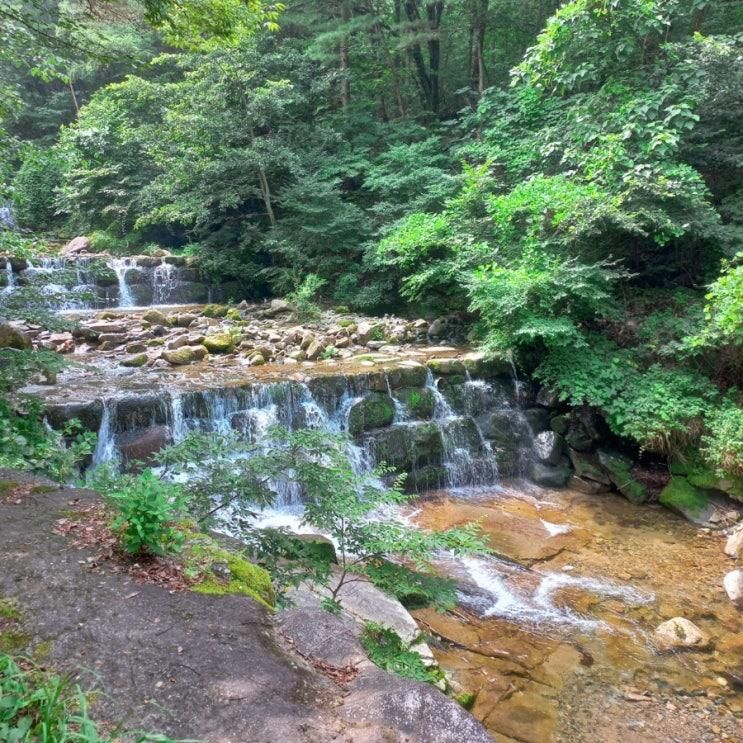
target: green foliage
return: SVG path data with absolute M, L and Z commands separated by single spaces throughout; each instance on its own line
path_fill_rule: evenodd
M 638 364 L 632 353 L 598 337 L 591 337 L 585 348 L 560 347 L 552 349 L 535 371 L 536 377 L 556 389 L 561 399 L 575 406 L 590 405 L 600 409 L 613 431 L 638 443 L 641 447 L 662 452 L 678 452 L 701 434 L 705 418 L 718 398 L 718 391 L 710 381 L 701 375 L 681 369 L 665 368 L 657 364 L 644 368 Z
M 327 282 L 316 274 L 310 273 L 305 276 L 301 283 L 298 284 L 295 289 L 286 296 L 286 300 L 294 307 L 297 318 L 302 321 L 306 321 L 317 318 L 321 313 L 321 308 L 315 301 L 320 291 Z
M 13 181 L 12 189 L 17 219 L 20 225 L 38 231 L 47 230 L 54 226 L 56 219 L 56 190 L 61 184 L 63 173 L 63 163 L 57 152 L 52 149 L 29 148 L 24 154 L 23 162 Z
M 59 676 L 37 667 L 29 660 L 18 661 L 5 654 L 0 654 L 0 739 L 8 743 L 114 743 L 120 739 L 120 731 L 118 727 L 109 733 L 102 732 L 90 717 L 88 699 L 80 687 L 72 683 L 71 676 Z M 128 736 L 136 743 L 172 743 L 168 737 L 134 732 Z
M 397 598 L 408 610 L 432 606 L 441 611 L 452 610 L 457 604 L 456 581 L 430 573 L 424 573 L 410 568 L 404 565 L 383 560 L 368 562 L 365 568 L 365 574 L 373 584 Z
M 371 661 L 385 671 L 404 677 L 435 684 L 442 676 L 440 671 L 426 667 L 420 655 L 403 642 L 394 630 L 379 624 L 371 622 L 366 622 L 359 639 Z
M 186 503 L 180 487 L 176 484 L 162 481 L 148 469 L 138 475 L 124 474 L 117 475 L 107 468 L 101 468 L 88 479 L 90 486 L 96 488 L 115 509 L 115 515 L 112 525 L 113 530 L 119 534 L 124 548 L 132 555 L 148 554 L 153 555 L 162 555 L 180 550 L 185 540 L 185 534 L 176 524 L 186 516 Z
M 702 440 L 704 445 L 702 452 L 707 462 L 714 467 L 719 477 L 726 477 L 730 476 L 743 478 L 743 408 L 735 404 L 733 398 L 729 397 L 718 407 L 713 410 L 707 419 L 707 432 Z

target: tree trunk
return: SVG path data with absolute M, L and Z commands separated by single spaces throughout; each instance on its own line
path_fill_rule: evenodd
M 481 97 L 486 87 L 485 76 L 484 47 L 488 12 L 489 0 L 477 0 L 477 5 L 475 9 L 475 14 L 473 26 L 474 48 L 474 53 L 472 71 L 473 87 Z
M 258 166 L 258 175 L 261 191 L 269 221 L 272 227 L 276 225 L 276 218 L 271 201 L 271 193 L 265 171 L 262 166 Z
M 349 60 L 349 54 L 348 37 L 344 34 L 340 43 L 339 49 L 341 82 L 341 88 L 340 95 L 342 108 L 347 109 L 350 103 L 350 97 Z M 350 12 L 346 0 L 342 0 L 341 5 L 341 15 L 344 26 L 347 25 L 350 19 Z

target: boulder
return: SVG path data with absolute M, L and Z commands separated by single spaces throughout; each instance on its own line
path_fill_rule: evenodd
M 349 414 L 348 429 L 351 436 L 357 436 L 366 431 L 387 426 L 392 423 L 394 416 L 394 407 L 392 399 L 387 395 L 375 392 L 370 394 L 352 406 Z
M 571 471 L 566 459 L 564 459 L 554 466 L 538 462 L 532 463 L 530 474 L 531 480 L 542 487 L 553 488 L 560 488 L 566 485 L 571 475 Z
M 226 316 L 228 312 L 229 308 L 223 305 L 213 304 L 207 304 L 203 309 L 202 314 L 207 317 L 212 318 L 221 318 Z
M 166 345 L 169 350 L 175 350 L 182 347 L 189 345 L 198 345 L 190 342 L 188 335 L 182 334 L 184 335 L 179 335 L 172 339 L 168 341 Z M 201 343 L 197 344 L 201 346 Z
M 535 408 L 529 408 L 524 411 L 524 416 L 532 431 L 535 435 L 543 431 L 546 431 L 550 429 L 550 418 L 549 413 L 546 409 L 539 407 Z
M 19 350 L 23 350 L 31 348 L 32 343 L 29 337 L 19 330 L 4 322 L 0 322 L 0 348 L 9 348 Z
M 206 348 L 208 352 L 217 354 L 228 353 L 232 351 L 234 347 L 234 338 L 228 333 L 216 333 L 205 337 L 202 345 Z
M 577 476 L 584 479 L 591 480 L 604 486 L 611 486 L 611 480 L 607 472 L 602 468 L 597 454 L 585 452 L 580 452 L 569 447 L 568 452 L 569 457 Z
M 72 257 L 80 255 L 90 253 L 91 244 L 89 238 L 82 236 L 77 236 L 71 240 L 65 245 L 60 254 L 64 257 Z
M 431 390 L 427 388 L 403 388 L 395 391 L 394 396 L 404 407 L 410 417 L 421 420 L 429 420 L 433 417 L 435 404 L 434 396 Z
M 427 333 L 432 338 L 438 338 L 446 334 L 448 327 L 448 319 L 445 317 L 438 317 L 429 325 Z
M 612 482 L 622 495 L 636 505 L 643 503 L 647 500 L 648 494 L 646 486 L 633 478 L 631 473 L 632 461 L 627 457 L 617 452 L 607 449 L 598 449 L 598 456 L 599 463 L 607 473 Z
M 358 324 L 356 332 L 357 340 L 360 345 L 364 345 L 369 341 L 382 340 L 384 336 L 384 329 L 381 323 L 375 323 L 363 322 Z
M 314 339 L 309 345 L 306 350 L 306 356 L 307 360 L 313 361 L 317 360 L 326 348 L 325 342 L 321 339 Z
M 146 353 L 140 353 L 133 356 L 121 360 L 120 365 L 124 367 L 131 367 L 136 368 L 144 366 L 148 362 L 148 357 Z
M 162 356 L 169 364 L 176 366 L 187 365 L 193 362 L 196 358 L 194 351 L 194 347 L 185 346 L 177 349 L 167 350 L 163 351 Z
M 260 366 L 265 365 L 266 361 L 262 354 L 258 353 L 255 353 L 249 357 L 249 364 L 252 366 Z
M 165 314 L 159 310 L 155 309 L 151 309 L 143 314 L 142 319 L 152 325 L 157 325 L 164 326 L 168 324 L 168 320 Z
M 738 559 L 743 553 L 743 525 L 735 528 L 728 536 L 724 550 L 727 556 Z
M 714 510 L 709 498 L 706 494 L 692 485 L 686 477 L 680 476 L 673 476 L 670 481 L 661 492 L 658 499 L 661 504 L 686 518 L 693 523 L 700 524 L 707 524 Z
M 295 310 L 294 306 L 288 301 L 281 299 L 272 299 L 268 307 L 263 310 L 263 315 L 268 318 L 277 316 L 283 314 L 288 314 L 294 312 Z
M 743 570 L 737 569 L 726 574 L 723 580 L 723 586 L 731 602 L 737 607 L 743 609 Z
M 171 315 L 168 319 L 170 324 L 179 327 L 189 327 L 197 318 L 197 316 L 191 313 L 181 313 L 176 315 Z
M 543 464 L 552 465 L 557 465 L 562 456 L 564 445 L 563 437 L 558 434 L 551 431 L 542 431 L 535 437 L 534 446 L 535 455 Z
M 170 431 L 167 425 L 153 425 L 143 430 L 137 430 L 117 435 L 117 447 L 125 463 L 130 463 L 135 461 L 149 464 L 152 456 L 170 443 Z
M 677 649 L 707 649 L 711 644 L 708 636 L 692 622 L 682 617 L 676 617 L 663 623 L 657 627 L 653 635 L 653 641 L 657 648 L 663 651 Z

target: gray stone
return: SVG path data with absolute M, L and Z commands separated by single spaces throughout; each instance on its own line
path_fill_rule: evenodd
M 558 464 L 562 456 L 564 445 L 563 437 L 558 434 L 551 431 L 542 431 L 535 438 L 534 445 L 535 455 L 542 463 L 554 466 Z
M 554 488 L 560 488 L 566 485 L 571 475 L 570 468 L 565 460 L 554 466 L 549 465 L 538 462 L 534 462 L 531 467 L 530 476 L 533 482 L 543 487 Z

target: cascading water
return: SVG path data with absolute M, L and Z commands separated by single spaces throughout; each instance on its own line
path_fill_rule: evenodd
M 14 291 L 16 287 L 15 278 L 11 261 L 6 259 L 5 271 L 6 277 L 6 282 L 3 288 L 3 293 L 10 294 Z
M 121 259 L 114 259 L 110 261 L 110 268 L 115 272 L 118 283 L 119 293 L 119 299 L 118 306 L 124 308 L 136 306 L 130 286 L 127 282 L 127 273 L 131 270 L 138 270 L 132 259 L 126 258 Z

